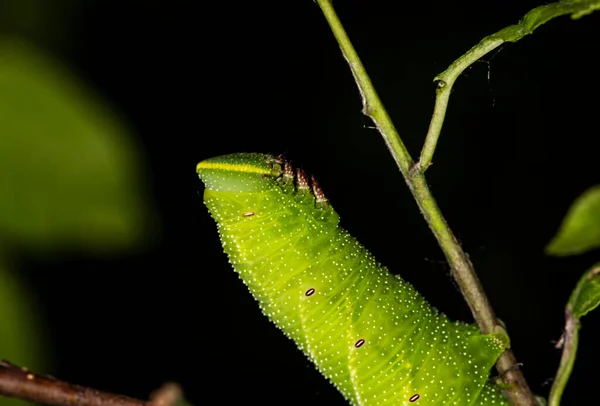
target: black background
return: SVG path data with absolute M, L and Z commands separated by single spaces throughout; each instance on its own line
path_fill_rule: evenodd
M 160 232 L 147 250 L 106 259 L 71 252 L 49 259 L 22 253 L 22 270 L 37 299 L 50 337 L 45 348 L 56 362 L 51 374 L 77 383 L 143 398 L 166 380 L 181 382 L 192 404 L 236 404 L 240 403 L 333 405 L 346 403 L 286 337 L 269 323 L 229 265 L 218 240 L 215 226 L 201 201 L 202 186 L 193 170 L 197 161 L 221 154 L 245 151 L 283 153 L 317 177 L 347 228 L 387 267 L 415 285 L 434 305 L 456 319 L 471 321 L 471 315 L 449 274 L 449 270 L 381 138 L 362 114 L 358 93 L 348 68 L 317 5 L 310 0 L 210 2 L 178 1 L 101 1 L 71 2 L 63 41 L 45 44 L 98 89 L 134 124 L 147 167 L 149 185 L 160 216 Z M 506 323 L 516 355 L 534 391 L 546 397 L 561 354 L 552 345 L 562 334 L 564 304 L 581 274 L 599 259 L 599 252 L 558 260 L 543 253 L 571 202 L 587 188 L 600 182 L 597 160 L 598 114 L 597 83 L 600 16 L 599 12 L 575 22 L 563 16 L 515 44 L 508 44 L 465 71 L 454 88 L 442 137 L 427 176 L 441 209 L 474 263 L 497 314 Z M 335 2 L 339 15 L 410 152 L 416 157 L 424 139 L 434 101 L 433 78 L 481 38 L 519 20 L 537 1 L 404 2 L 379 0 Z M 583 404 L 596 392 L 600 314 L 584 318 L 579 357 L 564 399 L 564 405 Z

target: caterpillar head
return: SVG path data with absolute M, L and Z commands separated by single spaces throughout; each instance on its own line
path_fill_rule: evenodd
M 249 193 L 266 191 L 274 187 L 274 180 L 280 176 L 282 172 L 281 162 L 276 158 L 270 155 L 255 153 L 237 153 L 210 158 L 201 162 L 197 165 L 197 172 L 207 189 L 219 192 Z
M 308 178 L 302 169 L 292 167 L 291 163 L 281 156 L 257 153 L 237 153 L 210 158 L 201 162 L 197 165 L 197 173 L 205 185 L 204 199 L 212 214 L 218 216 L 220 220 L 239 216 L 242 209 L 241 215 L 247 217 L 253 217 L 258 201 L 263 206 L 269 202 L 284 207 L 294 204 L 300 204 L 309 209 L 314 217 L 333 222 L 337 224 L 339 218 L 328 202 L 316 180 L 312 177 Z M 249 204 L 252 200 L 256 204 Z

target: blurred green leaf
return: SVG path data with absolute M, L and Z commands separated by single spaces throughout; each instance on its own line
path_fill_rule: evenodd
M 31 248 L 45 250 L 68 245 L 95 250 L 128 247 L 138 242 L 146 232 L 149 211 L 145 203 L 140 185 L 140 165 L 130 130 L 124 120 L 70 71 L 54 59 L 28 44 L 17 40 L 0 39 L 0 239 L 16 242 Z
M 70 40 L 68 34 L 76 21 L 74 13 L 78 11 L 77 7 L 79 6 L 77 0 L 2 0 L 0 3 L 0 34 L 5 35 L 14 35 L 33 39 L 37 42 L 60 44 Z
M 13 274 L 0 257 L 0 358 L 36 371 L 44 371 L 47 362 L 41 349 L 42 342 L 40 322 L 37 318 L 31 295 Z M 0 402 L 1 406 L 19 406 L 30 405 L 30 403 L 19 400 L 2 398 Z
M 547 246 L 546 251 L 549 255 L 562 256 L 578 254 L 600 247 L 600 184 L 589 189 L 575 201 L 569 209 L 563 221 L 557 234 Z
M 597 263 L 594 267 L 584 274 L 584 275 L 580 280 L 569 301 L 569 306 L 572 310 L 574 316 L 578 318 L 583 316 L 600 305 L 600 263 Z

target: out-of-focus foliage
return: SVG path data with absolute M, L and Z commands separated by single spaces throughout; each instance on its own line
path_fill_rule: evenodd
M 16 277 L 9 260 L 15 248 L 40 253 L 75 250 L 104 253 L 134 248 L 147 239 L 149 231 L 153 229 L 151 212 L 144 198 L 142 171 L 130 128 L 107 104 L 68 69 L 49 55 L 23 41 L 0 37 L 0 255 L 0 358 L 43 373 L 48 371 L 47 359 L 41 353 L 52 353 L 43 340 L 43 328 L 36 317 L 35 301 Z M 25 405 L 21 401 L 1 398 L 0 405 Z
M 557 234 L 546 248 L 547 253 L 558 256 L 564 256 L 578 254 L 600 247 L 600 184 L 589 189 L 578 198 L 575 201 L 569 209 L 563 221 Z
M 48 250 L 67 245 L 96 250 L 130 246 L 141 238 L 148 212 L 141 197 L 138 161 L 128 128 L 104 102 L 60 64 L 29 45 L 5 39 L 0 41 L 0 241 L 14 241 L 29 248 Z
M 78 40 L 73 31 L 78 20 L 76 18 L 83 8 L 95 0 L 83 2 L 76 0 L 1 0 L 0 5 L 0 35 L 14 35 L 32 40 L 37 43 L 51 44 L 61 47 Z

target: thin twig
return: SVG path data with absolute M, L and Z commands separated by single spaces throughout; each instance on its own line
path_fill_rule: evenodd
M 427 135 L 422 149 L 418 165 L 418 171 L 425 172 L 430 165 L 442 128 L 452 88 L 456 80 L 465 69 L 483 56 L 503 43 L 504 40 L 492 36 L 486 38 L 458 59 L 445 71 L 434 78 L 434 80 L 437 84 L 435 105 Z
M 415 165 L 378 96 L 367 74 L 365 69 L 333 8 L 330 0 L 317 0 L 341 48 L 343 54 L 349 65 L 362 97 L 363 113 L 372 119 L 383 137 L 408 185 L 421 211 L 444 253 L 451 267 L 454 276 L 481 330 L 485 334 L 494 332 L 500 325 L 486 296 L 470 261 L 450 229 L 429 189 L 422 170 Z M 497 368 L 509 385 L 509 390 L 505 393 L 514 406 L 535 406 L 537 403 L 526 382 L 510 349 L 507 349 L 498 359 Z
M 385 109 L 363 65 L 358 56 L 334 10 L 330 0 L 316 0 L 321 8 L 341 48 L 343 55 L 350 66 L 353 75 L 361 95 L 363 106 L 363 113 L 372 119 L 380 133 L 384 135 L 384 139 L 403 175 L 407 178 L 414 163 Z
M 581 277 L 576 287 L 572 293 L 565 310 L 565 331 L 556 348 L 563 348 L 559 367 L 550 392 L 549 399 L 549 406 L 559 406 L 562 395 L 572 372 L 576 357 L 579 339 L 579 331 L 581 327 L 580 318 L 591 309 L 587 308 L 582 312 L 580 304 L 581 298 L 580 296 L 589 282 L 600 275 L 600 266 L 594 266 Z M 583 302 L 587 304 L 589 299 L 584 295 Z
M 505 42 L 515 42 L 530 34 L 537 28 L 551 19 L 564 15 L 571 14 L 574 18 L 578 18 L 590 12 L 597 7 L 584 2 L 565 2 L 561 1 L 537 7 L 529 11 L 519 23 L 504 28 L 495 33 L 484 38 L 477 44 L 456 60 L 443 72 L 436 76 L 434 80 L 437 84 L 435 105 L 427 135 L 415 171 L 425 172 L 431 164 L 432 158 L 440 135 L 453 85 L 465 69 L 490 52 Z
M 0 360 L 0 396 L 11 397 L 52 406 L 152 406 L 149 402 L 144 401 L 120 395 L 104 392 L 90 388 L 76 385 L 59 380 L 52 377 L 39 375 L 5 361 Z
M 553 383 L 549 397 L 549 406 L 559 406 L 562 395 L 572 371 L 575 361 L 579 338 L 579 330 L 580 326 L 579 319 L 574 316 L 568 307 L 565 312 L 565 321 L 566 319 L 563 346 L 563 351 L 561 356 L 560 365 L 555 379 Z

